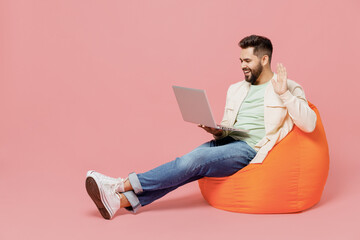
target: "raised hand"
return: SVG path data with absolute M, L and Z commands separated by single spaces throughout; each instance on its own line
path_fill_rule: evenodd
M 280 95 L 284 93 L 288 90 L 287 83 L 287 75 L 286 68 L 280 63 L 278 63 L 277 66 L 277 81 L 276 81 L 273 79 L 271 79 L 271 81 L 273 85 L 274 91 L 279 95 Z

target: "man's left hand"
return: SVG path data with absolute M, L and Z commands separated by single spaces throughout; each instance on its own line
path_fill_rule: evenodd
M 284 93 L 288 90 L 287 83 L 287 75 L 286 68 L 280 63 L 278 63 L 277 66 L 277 81 L 276 81 L 273 79 L 271 79 L 271 81 L 273 85 L 274 90 L 278 95 L 282 95 Z

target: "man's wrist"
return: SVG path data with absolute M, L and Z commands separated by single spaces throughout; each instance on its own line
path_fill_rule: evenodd
M 293 96 L 289 90 L 287 90 L 287 91 L 280 95 L 279 96 L 280 98 L 284 103 L 289 101 Z
M 222 136 L 223 132 L 222 131 L 216 134 L 212 134 L 217 137 L 218 137 Z

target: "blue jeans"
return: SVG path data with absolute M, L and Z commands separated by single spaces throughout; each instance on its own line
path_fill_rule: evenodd
M 159 166 L 147 172 L 137 174 L 133 173 L 129 173 L 129 180 L 133 190 L 123 193 L 132 206 L 126 209 L 136 212 L 139 207 L 147 205 L 158 199 L 177 188 L 185 184 L 199 179 L 203 177 L 221 177 L 230 176 L 249 164 L 249 162 L 256 156 L 256 151 L 249 146 L 246 142 L 237 140 L 230 137 L 226 137 L 222 139 L 209 141 L 203 144 L 187 154 L 172 161 Z

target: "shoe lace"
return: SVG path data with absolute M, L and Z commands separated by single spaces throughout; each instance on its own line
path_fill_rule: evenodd
M 106 176 L 105 179 L 108 181 L 105 181 L 107 185 L 109 185 L 114 192 L 118 192 L 123 190 L 124 186 L 124 182 L 125 182 L 127 178 L 126 179 L 120 178 L 114 178 Z

